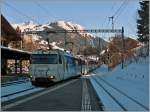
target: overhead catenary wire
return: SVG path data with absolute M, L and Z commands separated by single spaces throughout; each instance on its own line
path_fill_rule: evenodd
M 114 21 L 116 21 L 119 17 L 121 14 L 125 9 L 127 7 L 128 1 L 126 0 L 126 1 L 116 16 L 114 16 Z
M 105 23 L 106 23 L 106 25 L 104 26 L 108 27 L 110 22 L 110 21 L 111 20 L 107 21 L 109 17 L 110 16 L 106 16 L 105 19 L 105 20 L 102 24 L 102 28 Z M 113 1 L 112 6 L 110 9 L 110 13 L 114 7 L 116 3 L 114 2 Z M 103 36 L 104 38 L 106 35 L 106 33 L 104 33 Z M 105 22 L 105 21 L 106 21 L 106 22 Z
M 128 31 L 131 33 L 136 32 L 134 29 L 135 29 L 133 23 L 131 23 L 127 18 L 126 25 L 130 27 L 127 28 L 131 29 Z M 122 5 L 122 8 L 119 12 L 115 20 L 116 22 L 117 18 L 122 14 L 120 13 L 124 11 L 122 10 L 125 10 L 124 14 L 129 12 L 126 10 L 125 11 L 126 6 L 127 8 L 128 0 L 126 0 L 126 2 L 125 2 L 123 7 Z M 133 17 L 133 16 L 132 15 L 132 17 Z
M 115 17 L 119 12 L 125 4 L 126 4 L 127 0 L 124 0 L 122 4 L 120 6 L 115 12 L 113 15 Z
M 113 2 L 111 9 L 112 12 L 114 9 L 114 7 L 116 3 L 116 2 L 117 1 Z
M 35 22 L 39 24 L 40 24 L 38 21 L 27 15 L 17 9 L 11 5 L 5 2 L 3 2 L 3 4 L 9 7 L 15 11 L 19 14 Z
M 115 12 L 113 15 L 108 17 L 110 22 L 110 19 L 112 19 L 112 29 L 114 29 L 114 22 L 119 16 L 123 10 L 124 9 L 125 9 L 126 4 L 127 6 L 127 0 L 124 0 L 122 4 L 120 6 Z M 114 5 L 114 3 L 111 9 L 112 11 L 112 9 Z
M 46 8 L 42 6 L 37 2 L 35 2 L 37 6 L 43 10 L 44 13 L 45 11 L 45 14 L 49 17 L 53 18 L 54 19 L 57 17 L 55 16 L 51 13 L 50 12 L 50 11 L 46 9 Z M 49 13 L 50 16 L 48 16 Z
M 110 19 L 112 19 L 112 29 L 114 29 L 114 23 L 116 20 L 118 18 L 125 8 L 127 6 L 128 2 L 127 0 L 124 0 L 120 6 L 115 12 L 112 16 L 108 17 L 110 22 Z M 112 5 L 112 7 L 111 10 L 113 7 Z M 113 5 L 114 5 L 114 4 L 113 3 Z
M 131 33 L 135 32 L 136 34 L 136 29 L 132 22 L 131 23 L 128 19 L 126 22 L 127 27 L 128 25 L 129 27 L 127 28 L 131 29 L 128 31 Z M 126 12 L 127 14 L 127 11 Z M 136 35 L 135 34 L 135 36 L 136 36 Z
M 102 27 L 106 26 L 107 27 L 108 26 L 110 21 L 107 22 L 107 20 L 109 16 L 106 15 L 106 16 L 102 24 Z M 111 12 L 113 8 L 115 3 L 113 3 L 111 9 L 110 7 L 110 12 Z

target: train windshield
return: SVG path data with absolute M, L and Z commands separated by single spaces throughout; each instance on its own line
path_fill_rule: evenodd
M 61 64 L 61 57 L 56 54 L 33 54 L 31 58 L 31 63 L 34 64 Z

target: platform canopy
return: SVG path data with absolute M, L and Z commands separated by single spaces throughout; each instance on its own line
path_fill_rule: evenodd
M 20 50 L 12 48 L 5 47 L 1 46 L 1 58 L 4 59 L 12 59 L 21 60 L 19 59 L 25 60 L 29 60 L 30 58 L 31 52 Z

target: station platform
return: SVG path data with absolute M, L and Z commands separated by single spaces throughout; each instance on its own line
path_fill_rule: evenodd
M 2 84 L 15 81 L 24 80 L 28 79 L 30 77 L 27 75 L 19 75 L 21 76 L 17 75 L 1 75 L 1 84 Z

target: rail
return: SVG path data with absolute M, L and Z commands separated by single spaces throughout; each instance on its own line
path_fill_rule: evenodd
M 24 80 L 15 81 L 4 83 L 2 83 L 1 86 L 2 87 L 10 86 L 20 84 L 25 83 L 30 81 L 30 79 L 26 79 Z

